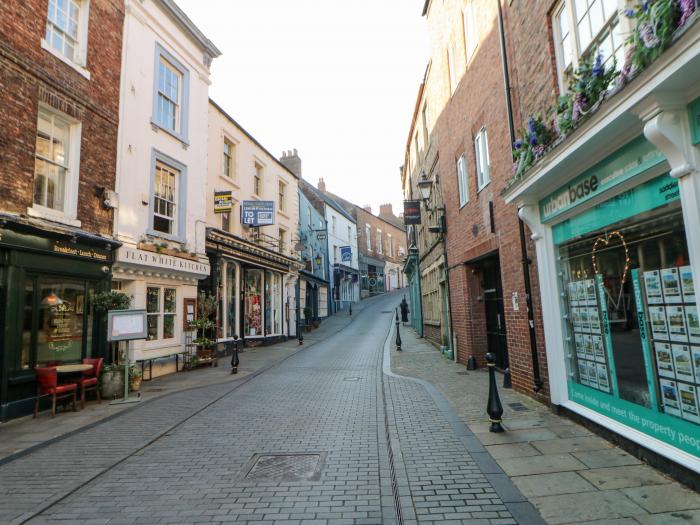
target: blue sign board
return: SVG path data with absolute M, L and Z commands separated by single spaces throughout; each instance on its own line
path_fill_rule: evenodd
M 352 255 L 351 248 L 350 246 L 346 246 L 344 247 L 340 247 L 341 261 L 343 262 L 347 262 L 351 263 L 352 261 Z
M 241 206 L 241 224 L 252 227 L 275 225 L 275 206 L 274 201 L 242 201 Z

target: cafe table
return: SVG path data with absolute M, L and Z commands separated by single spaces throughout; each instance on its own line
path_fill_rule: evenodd
M 57 373 L 60 374 L 74 373 L 83 372 L 89 370 L 93 368 L 93 364 L 68 364 L 64 365 L 59 365 L 55 367 Z

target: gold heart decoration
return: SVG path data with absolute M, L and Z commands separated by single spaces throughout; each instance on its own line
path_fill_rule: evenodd
M 621 280 L 621 289 L 625 283 L 629 272 L 630 262 L 629 251 L 623 235 L 620 231 L 613 231 L 613 232 L 597 238 L 593 246 L 592 253 L 592 263 L 595 274 L 599 273 L 597 262 L 596 253 L 599 245 L 603 245 L 608 246 L 612 237 L 617 237 L 621 243 L 625 253 L 625 264 Z

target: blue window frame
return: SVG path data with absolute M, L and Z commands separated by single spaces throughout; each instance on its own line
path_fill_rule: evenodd
M 149 205 L 149 221 L 148 234 L 178 242 L 186 242 L 187 170 L 186 166 L 160 151 L 153 149 L 151 157 Z
M 160 45 L 156 43 L 155 56 L 152 123 L 154 125 L 186 144 L 188 143 L 189 77 L 189 70 L 170 53 Z

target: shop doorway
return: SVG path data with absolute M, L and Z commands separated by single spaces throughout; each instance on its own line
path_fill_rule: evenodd
M 499 256 L 492 256 L 480 262 L 483 278 L 483 293 L 485 309 L 487 345 L 488 351 L 496 355 L 496 366 L 501 369 L 508 368 L 507 334 L 505 320 Z

